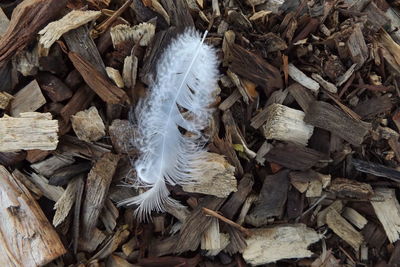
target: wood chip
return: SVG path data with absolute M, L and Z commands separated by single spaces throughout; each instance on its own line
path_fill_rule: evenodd
M 51 46 L 65 33 L 73 29 L 75 29 L 91 21 L 95 20 L 100 17 L 101 13 L 100 11 L 84 10 L 73 10 L 62 18 L 56 21 L 54 21 L 46 25 L 38 34 L 40 35 L 39 42 L 39 55 L 43 56 L 47 56 Z
M 368 132 L 368 128 L 366 124 L 362 122 L 349 117 L 347 114 L 333 106 L 325 102 L 315 101 L 306 112 L 306 115 L 304 119 L 305 122 L 317 127 L 324 129 L 338 136 L 352 144 L 357 146 L 361 144 Z
M 205 152 L 198 160 L 193 160 L 193 183 L 183 185 L 182 189 L 187 192 L 200 193 L 217 196 L 222 198 L 228 196 L 232 192 L 237 192 L 237 183 L 236 179 L 234 175 L 235 168 L 226 161 L 224 157 L 218 154 Z M 201 175 L 197 176 L 197 170 Z
M 71 117 L 72 126 L 76 135 L 79 139 L 87 142 L 91 142 L 96 141 L 100 139 L 105 136 L 105 126 L 101 117 L 100 116 L 96 107 L 92 106 L 92 107 L 85 111 L 81 111 L 77 113 Z
M 7 108 L 14 97 L 6 92 L 0 92 L 0 109 L 5 109 Z
M 303 86 L 311 90 L 312 92 L 317 93 L 319 90 L 319 85 L 317 82 L 310 78 L 306 75 L 304 73 L 291 63 L 288 65 L 289 69 L 289 76 L 294 80 L 299 83 Z
M 374 209 L 375 213 L 382 225 L 390 242 L 393 243 L 397 241 L 400 237 L 400 205 L 396 197 L 395 190 L 388 188 L 376 188 L 375 191 L 377 195 L 383 197 L 384 201 L 370 201 Z
M 0 37 L 4 35 L 7 30 L 8 27 L 10 22 L 8 18 L 2 9 L 0 7 Z
M 364 38 L 363 34 L 361 30 L 360 26 L 355 26 L 353 32 L 350 36 L 346 44 L 353 62 L 353 63 L 357 64 L 357 69 L 358 69 L 364 64 L 368 57 L 369 52 L 366 44 Z
M 371 185 L 353 180 L 348 179 L 344 178 L 335 178 L 332 182 L 329 188 L 331 191 L 335 192 L 338 196 L 351 198 L 368 199 L 373 196 L 374 192 L 371 186 Z
M 0 248 L 4 253 L 0 253 L 0 265 L 5 266 L 40 266 L 45 265 L 67 252 L 57 233 L 52 227 L 41 208 L 23 184 L 15 177 L 10 174 L 4 166 L 0 165 L 0 191 L 3 192 L 0 202 L 0 216 L 2 219 L 0 222 L 0 229 L 2 236 Z
M 125 24 L 120 24 L 115 26 L 111 28 L 110 33 L 114 48 L 120 44 L 124 42 L 130 42 L 139 43 L 140 46 L 148 46 L 152 40 L 155 34 L 155 25 L 148 23 L 141 23 L 132 27 Z
M 58 124 L 57 120 L 51 120 L 51 113 L 43 113 L 28 112 L 24 113 L 21 113 L 19 118 L 15 118 L 6 116 L 0 119 L 0 151 L 3 152 L 19 150 L 23 149 L 27 150 L 31 149 L 52 150 L 56 149 L 58 142 Z
M 319 74 L 315 73 L 314 72 L 311 76 L 314 80 L 318 82 L 324 89 L 331 93 L 336 94 L 338 90 L 336 86 L 332 83 L 327 81 L 320 76 Z
M 28 112 L 35 111 L 45 104 L 46 101 L 36 80 L 33 80 L 16 94 L 15 93 L 14 98 L 11 102 L 11 106 L 10 111 L 11 116 L 15 117 L 19 116 L 23 112 Z
M 364 228 L 364 227 L 368 222 L 365 217 L 355 210 L 349 207 L 346 207 L 343 211 L 342 216 L 352 223 L 354 225 L 360 230 Z
M 326 222 L 329 228 L 332 229 L 335 234 L 336 234 L 351 246 L 352 246 L 354 250 L 359 251 L 360 247 L 364 240 L 362 234 L 355 230 L 351 224 L 344 219 L 336 210 L 332 209 L 326 214 Z
M 311 257 L 313 253 L 306 248 L 310 245 L 320 240 L 321 236 L 311 228 L 307 228 L 304 224 L 295 224 L 286 226 L 285 225 L 268 228 L 251 229 L 251 236 L 245 240 L 248 245 L 243 253 L 243 258 L 248 264 L 257 265 L 272 263 L 282 259 Z
M 267 224 L 269 218 L 274 217 L 280 217 L 282 216 L 287 198 L 287 193 L 289 185 L 288 170 L 284 170 L 274 175 L 268 175 L 265 177 L 261 191 L 257 201 L 256 201 L 255 205 L 246 218 L 246 222 L 254 226 L 259 227 L 263 225 Z
M 83 239 L 90 240 L 94 235 L 96 225 L 102 208 L 105 200 L 106 195 L 114 173 L 116 169 L 119 158 L 117 155 L 111 153 L 107 153 L 98 160 L 89 173 L 86 182 L 86 196 L 82 208 L 82 230 L 81 234 Z
M 65 154 L 59 154 L 61 155 L 56 155 L 52 156 L 47 159 L 31 165 L 31 168 L 37 172 L 38 173 L 44 176 L 49 177 L 53 175 L 55 171 L 63 167 L 68 166 L 74 163 L 75 162 L 74 158 L 69 155 Z
M 63 194 L 57 201 L 54 206 L 55 211 L 56 210 L 55 214 L 53 218 L 53 223 L 54 227 L 58 226 L 64 221 L 71 211 L 76 199 L 77 191 L 78 187 L 79 179 L 75 179 L 70 182 L 67 187 Z
M 138 69 L 138 58 L 134 55 L 130 55 L 125 58 L 124 61 L 123 71 L 122 75 L 124 84 L 127 88 L 133 88 L 135 87 Z
M 283 141 L 292 142 L 297 144 L 306 146 L 310 137 L 312 136 L 314 128 L 312 125 L 307 124 L 303 121 L 305 114 L 304 112 L 290 108 L 286 106 L 278 104 L 273 104 L 268 107 L 265 115 L 266 123 L 262 126 L 262 130 L 263 134 L 266 139 L 273 139 Z
M 396 182 L 400 182 L 400 171 L 397 170 L 392 168 L 387 167 L 383 165 L 371 162 L 368 162 L 356 159 L 352 159 L 352 163 L 356 169 L 357 170 L 361 172 L 367 173 L 380 177 L 384 177 L 392 180 Z

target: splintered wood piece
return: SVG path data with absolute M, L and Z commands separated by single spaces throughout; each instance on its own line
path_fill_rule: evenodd
M 352 225 L 341 216 L 335 209 L 331 209 L 326 215 L 326 222 L 328 226 L 330 229 L 347 243 L 354 248 L 354 250 L 358 251 L 361 245 L 364 241 L 363 236 L 361 233 L 354 229 Z
M 266 123 L 262 127 L 262 131 L 265 138 L 278 140 L 292 142 L 297 144 L 306 146 L 310 137 L 312 136 L 314 128 L 312 125 L 307 124 L 303 121 L 305 114 L 304 112 L 290 108 L 286 106 L 279 104 L 272 104 L 267 108 L 266 119 Z
M 266 155 L 273 146 L 269 143 L 266 140 L 261 146 L 257 152 L 255 160 L 258 161 L 256 162 L 262 166 L 264 166 L 265 160 L 264 156 Z
M 105 136 L 105 126 L 101 117 L 100 116 L 96 107 L 92 106 L 88 110 L 82 111 L 77 113 L 71 117 L 72 127 L 75 133 L 79 139 L 88 142 L 96 141 L 100 139 Z
M 336 82 L 336 86 L 340 87 L 342 85 L 352 76 L 356 68 L 357 64 L 355 63 L 342 75 L 338 77 L 337 76 Z
M 56 232 L 48 221 L 41 208 L 23 184 L 15 177 L 10 174 L 4 166 L 0 165 L 0 192 L 2 192 L 0 199 L 0 229 L 1 235 L 0 248 L 2 252 L 0 255 L 0 266 L 43 266 L 67 252 Z
M 216 250 L 221 249 L 220 237 L 220 233 L 219 222 L 217 218 L 213 218 L 211 224 L 203 234 L 201 238 L 201 249 L 204 250 Z
M 64 189 L 62 187 L 58 186 L 50 185 L 48 179 L 47 179 L 41 175 L 35 174 L 37 173 L 32 173 L 29 177 L 30 181 L 38 188 L 39 188 L 42 194 L 47 198 L 55 202 L 57 202 L 61 197 L 64 193 Z
M 106 71 L 108 76 L 114 83 L 116 85 L 120 88 L 124 88 L 124 82 L 122 77 L 118 70 L 111 67 L 106 67 Z
M 60 112 L 60 114 L 64 120 L 65 121 L 69 121 L 71 116 L 76 114 L 77 112 L 82 110 L 88 107 L 93 98 L 94 98 L 95 94 L 88 86 L 84 86 L 79 88 L 68 102 L 62 109 Z
M 316 172 L 312 170 L 301 172 L 290 172 L 289 175 L 291 183 L 298 191 L 302 193 L 306 192 L 306 197 L 320 197 L 322 192 L 322 188 L 324 188 L 330 183 L 331 177 L 330 175 L 326 175 Z
M 253 176 L 250 174 L 245 174 L 243 178 L 240 181 L 238 186 L 238 190 L 234 193 L 232 195 L 224 204 L 220 210 L 223 215 L 227 218 L 232 220 L 234 216 L 245 201 L 247 197 L 247 195 L 251 192 L 254 181 Z
M 279 70 L 265 61 L 264 59 L 253 53 L 248 51 L 242 47 L 238 45 L 234 44 L 229 44 L 229 49 L 231 53 L 231 60 L 230 69 L 235 73 L 247 79 L 260 86 L 266 90 L 267 95 L 271 94 L 275 89 L 281 89 L 283 86 L 283 82 Z
M 306 112 L 315 100 L 315 98 L 310 91 L 311 90 L 308 90 L 300 84 L 296 83 L 294 83 L 287 88 L 289 92 L 300 106 L 303 110 L 305 112 Z
M 314 72 L 311 76 L 314 80 L 318 82 L 324 89 L 331 93 L 336 94 L 338 90 L 336 86 L 332 83 L 327 81 L 320 76 L 319 74 L 315 73 Z
M 258 227 L 267 224 L 269 218 L 274 217 L 280 217 L 282 216 L 287 198 L 287 193 L 289 185 L 288 170 L 284 170 L 274 175 L 268 175 L 265 177 L 261 191 L 257 201 L 256 201 L 255 205 L 246 218 L 246 222 L 254 226 Z
M 98 160 L 89 173 L 87 178 L 86 185 L 86 193 L 82 209 L 82 236 L 84 240 L 89 240 L 93 237 L 98 218 L 103 207 L 107 192 L 118 163 L 119 156 L 111 153 L 106 153 Z
M 342 216 L 352 223 L 354 225 L 360 230 L 364 228 L 364 227 L 368 222 L 365 217 L 355 210 L 349 207 L 346 207 L 343 211 Z
M 41 89 L 43 89 L 50 99 L 55 102 L 60 102 L 68 99 L 72 97 L 73 93 L 73 91 L 67 86 L 58 78 L 52 74 L 43 72 L 38 75 L 38 82 L 40 86 Z
M 283 225 L 267 228 L 251 229 L 251 236 L 246 239 L 247 245 L 243 252 L 243 258 L 248 264 L 257 265 L 272 263 L 282 259 L 299 258 L 310 257 L 313 253 L 306 248 L 311 244 L 320 240 L 321 236 L 314 230 L 303 224 L 294 224 L 292 225 Z
M 37 172 L 38 173 L 47 177 L 49 177 L 54 174 L 55 171 L 63 167 L 68 166 L 74 163 L 75 161 L 73 157 L 65 153 L 66 154 L 59 154 L 52 156 L 47 159 L 31 165 L 31 168 Z
M 400 205 L 396 197 L 395 190 L 388 188 L 376 188 L 375 190 L 376 194 L 384 198 L 384 201 L 370 201 L 374 209 L 375 213 L 382 225 L 390 242 L 393 243 L 397 241 L 400 237 Z
M 14 56 L 12 60 L 12 61 L 15 66 L 16 70 L 22 74 L 24 76 L 35 76 L 37 73 L 40 65 L 39 61 L 38 48 L 36 47 L 31 50 L 25 50 L 21 51 Z
M 326 224 L 326 216 L 331 210 L 335 210 L 336 212 L 341 213 L 344 206 L 342 201 L 340 200 L 335 200 L 334 202 L 323 210 L 318 213 L 317 218 L 317 226 L 320 227 L 321 227 Z
M 0 118 L 0 151 L 3 152 L 19 150 L 23 149 L 26 150 L 32 149 L 49 150 L 54 150 L 57 148 L 58 140 L 58 121 L 51 119 L 51 114 L 47 113 L 25 112 L 20 114 L 20 117 L 16 118 L 10 117 L 5 115 L 3 118 Z
M 319 91 L 319 87 L 320 87 L 318 83 L 304 74 L 304 73 L 291 63 L 288 65 L 289 69 L 289 76 L 294 80 L 303 86 L 309 89 L 313 92 L 316 93 Z
M 40 199 L 40 196 L 41 198 L 43 194 L 39 187 L 34 184 L 30 179 L 29 177 L 28 177 L 17 169 L 16 168 L 12 174 L 12 175 L 26 187 L 31 193 L 35 199 Z
M 6 92 L 0 92 L 0 109 L 6 109 L 9 105 L 9 104 L 14 97 Z
M 39 31 L 39 54 L 42 56 L 47 56 L 51 46 L 65 33 L 73 29 L 75 29 L 91 21 L 95 20 L 100 17 L 101 13 L 100 11 L 84 10 L 73 10 L 57 21 L 54 21 L 46 25 L 46 27 Z
M 391 23 L 389 19 L 381 9 L 373 2 L 369 2 L 369 3 L 363 11 L 363 12 L 367 14 L 367 18 L 368 20 L 366 24 L 367 28 L 373 32 L 374 33 L 380 30 L 384 26 L 389 23 Z
M 10 114 L 14 117 L 18 116 L 21 112 L 28 112 L 35 111 L 45 104 L 46 101 L 36 80 L 34 80 L 14 95 L 14 99 L 11 102 Z
M 357 171 L 359 171 L 364 173 L 368 173 L 379 177 L 384 177 L 392 180 L 396 182 L 400 182 L 400 173 L 398 170 L 391 168 L 387 167 L 383 165 L 371 162 L 368 162 L 356 159 L 352 159 L 352 163 Z
M 5 65 L 10 58 L 17 52 L 22 50 L 35 38 L 37 33 L 46 23 L 52 19 L 65 7 L 67 0 L 28 0 L 20 3 L 13 11 L 10 23 L 6 31 L 0 40 L 0 68 Z
M 274 147 L 265 155 L 266 161 L 275 163 L 293 170 L 308 170 L 318 162 L 321 160 L 327 160 L 328 158 L 326 155 L 320 152 L 306 147 L 293 144 L 279 144 Z
M 121 257 L 114 254 L 113 254 L 108 257 L 106 262 L 106 266 L 111 267 L 134 267 L 134 264 L 128 263 L 130 262 Z
M 237 192 L 237 182 L 234 174 L 235 168 L 227 162 L 223 156 L 215 153 L 206 152 L 198 159 L 193 161 L 193 166 L 191 167 L 193 179 L 193 183 L 190 183 L 182 185 L 183 190 L 187 192 L 200 193 L 217 196 L 223 198 L 228 196 L 232 192 Z
M 122 75 L 124 84 L 127 88 L 134 88 L 136 83 L 138 68 L 138 59 L 133 53 L 132 55 L 125 57 Z
M 53 218 L 53 223 L 54 227 L 56 227 L 60 225 L 67 217 L 70 213 L 74 204 L 76 199 L 79 181 L 79 179 L 83 179 L 82 178 L 78 178 L 71 181 L 70 182 L 62 195 L 57 201 L 54 206 L 55 211 L 56 210 L 55 214 Z
M 151 42 L 155 34 L 155 25 L 148 23 L 141 23 L 132 27 L 125 24 L 120 24 L 115 26 L 111 28 L 110 33 L 112 41 L 114 48 L 116 48 L 120 44 L 124 42 L 128 42 L 139 43 L 140 46 L 148 46 Z
M 92 90 L 104 101 L 111 104 L 118 104 L 128 100 L 126 93 L 121 89 L 114 85 L 90 63 L 77 53 L 73 52 L 69 52 L 68 56 L 77 70 L 79 71 L 85 81 Z
M 112 253 L 121 245 L 127 240 L 130 234 L 129 230 L 126 230 L 127 226 L 125 225 L 118 229 L 117 230 L 114 234 L 98 252 L 92 256 L 92 258 L 88 261 L 95 259 L 104 259 L 110 255 Z
M 357 25 L 356 27 L 355 25 L 353 32 L 350 36 L 346 44 L 353 63 L 356 63 L 358 70 L 362 66 L 367 59 L 369 54 L 367 44 L 366 46 L 365 40 L 363 34 L 359 25 Z
M 103 209 L 100 215 L 100 218 L 108 233 L 113 233 L 114 230 L 117 225 L 117 221 L 116 221 L 119 215 L 118 209 L 117 208 L 109 198 L 105 202 Z
M 353 180 L 348 179 L 344 178 L 337 178 L 332 181 L 332 182 L 329 188 L 331 191 L 335 192 L 338 196 L 343 197 L 362 199 L 368 199 L 374 195 L 374 192 L 371 186 L 371 185 Z
M 306 112 L 304 120 L 305 122 L 317 127 L 327 130 L 343 139 L 352 144 L 358 146 L 364 141 L 364 139 L 368 132 L 368 128 L 364 122 L 356 120 L 350 117 L 345 113 L 332 105 L 325 102 L 319 101 L 315 101 L 309 108 Z
M 206 216 L 201 208 L 206 207 L 212 210 L 218 210 L 224 201 L 224 199 L 222 199 L 210 196 L 205 198 L 202 203 L 199 204 L 186 219 L 183 223 L 181 229 L 178 240 L 175 243 L 175 253 L 181 253 L 187 251 L 193 251 L 197 249 L 201 241 L 201 237 L 204 232 L 212 223 L 213 217 Z

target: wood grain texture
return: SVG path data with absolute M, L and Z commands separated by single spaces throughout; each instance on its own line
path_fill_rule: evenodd
M 0 165 L 0 251 L 0 266 L 13 266 L 17 267 L 22 266 L 30 267 L 44 265 L 67 252 L 66 251 L 58 235 L 52 227 L 43 213 L 40 207 L 34 199 L 26 187 L 10 174 L 4 166 Z

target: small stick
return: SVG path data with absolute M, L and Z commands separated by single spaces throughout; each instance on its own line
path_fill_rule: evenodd
M 104 21 L 99 25 L 96 27 L 95 28 L 98 33 L 99 34 L 100 34 L 107 30 L 118 17 L 129 7 L 132 2 L 132 0 L 128 0 L 110 17 Z
M 230 220 L 216 212 L 207 208 L 203 207 L 202 209 L 205 214 L 206 212 L 206 214 L 214 217 L 238 229 L 242 232 L 247 236 L 250 236 L 251 234 L 248 229 Z

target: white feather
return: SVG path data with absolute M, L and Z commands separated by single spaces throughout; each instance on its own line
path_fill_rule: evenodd
M 139 135 L 136 140 L 138 148 L 141 152 L 139 159 L 134 163 L 140 185 L 149 189 L 136 197 L 124 200 L 121 205 L 139 205 L 135 212 L 139 220 L 148 220 L 151 211 L 163 212 L 166 205 L 174 205 L 175 201 L 169 195 L 167 185 L 183 184 L 193 182 L 193 178 L 203 171 L 195 168 L 194 162 L 204 160 L 204 144 L 206 140 L 201 131 L 207 126 L 212 110 L 210 106 L 214 100 L 214 93 L 216 88 L 218 73 L 217 68 L 218 64 L 215 50 L 203 42 L 205 37 L 194 30 L 188 30 L 176 38 L 167 48 L 158 63 L 155 83 L 151 86 L 149 95 L 142 104 L 137 107 L 136 112 Z M 191 135 L 183 135 L 178 127 L 188 130 Z

